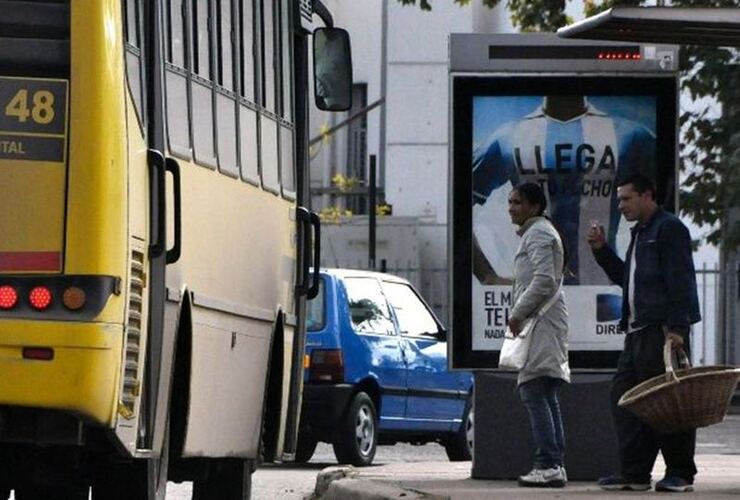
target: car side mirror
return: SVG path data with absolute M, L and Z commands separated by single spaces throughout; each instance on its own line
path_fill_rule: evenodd
M 435 337 L 436 337 L 438 341 L 447 341 L 447 332 L 446 328 L 440 326 L 440 328 L 437 333 Z
M 313 34 L 314 88 L 316 106 L 320 109 L 326 111 L 345 111 L 351 108 L 352 84 L 352 68 L 350 39 L 347 31 L 340 28 L 317 28 Z

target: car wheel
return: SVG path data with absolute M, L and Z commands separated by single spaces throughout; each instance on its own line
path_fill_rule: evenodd
M 377 430 L 377 413 L 372 399 L 365 392 L 359 392 L 352 400 L 340 423 L 338 435 L 333 444 L 334 453 L 339 463 L 357 466 L 367 466 L 371 464 L 376 452 L 378 439 Z
M 299 433 L 295 456 L 295 463 L 305 463 L 311 460 L 317 446 L 317 440 L 311 436 L 308 432 Z
M 473 451 L 474 412 L 471 401 L 469 399 L 464 412 L 462 422 L 458 431 L 444 441 L 443 445 L 450 461 L 468 461 L 472 459 Z

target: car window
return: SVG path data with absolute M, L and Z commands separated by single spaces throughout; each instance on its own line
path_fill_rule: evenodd
M 316 297 L 306 302 L 306 331 L 318 331 L 323 329 L 325 325 L 325 311 L 324 288 L 324 280 L 322 277 L 319 282 L 319 290 Z
M 393 335 L 395 330 L 390 311 L 384 295 L 378 281 L 373 278 L 346 278 L 344 282 L 348 298 L 348 303 L 353 329 L 358 332 Z
M 383 288 L 396 314 L 397 319 L 400 329 L 402 335 L 437 337 L 439 328 L 436 321 L 425 305 L 410 286 L 402 283 L 384 282 Z

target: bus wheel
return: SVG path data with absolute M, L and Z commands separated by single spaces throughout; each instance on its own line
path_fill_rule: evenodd
M 41 488 L 31 485 L 23 485 L 15 489 L 15 500 L 87 500 L 89 496 L 89 487 L 84 487 L 80 485 L 73 487 L 70 485 L 57 485 L 51 488 Z
M 360 392 L 355 395 L 341 421 L 333 447 L 336 458 L 340 464 L 350 464 L 356 466 L 367 466 L 372 463 L 377 447 L 378 440 L 377 423 L 377 413 L 372 399 L 364 392 Z
M 133 499 L 148 500 L 166 500 L 167 474 L 169 462 L 169 425 L 166 425 L 162 451 L 159 457 L 148 459 L 138 459 L 127 462 L 116 462 L 112 460 L 104 462 L 96 472 L 92 487 L 92 500 L 129 500 Z
M 166 477 L 161 481 L 162 469 L 157 465 L 158 459 L 138 459 L 131 462 L 123 463 L 106 462 L 104 470 L 99 471 L 94 480 L 92 490 L 92 500 L 127 500 L 131 499 L 152 500 L 164 500 L 166 493 Z
M 29 470 L 18 479 L 14 486 L 16 500 L 87 500 L 89 495 L 89 484 L 83 469 L 79 464 L 75 463 L 74 457 L 70 456 L 71 464 L 60 464 L 59 459 L 65 455 L 52 457 L 48 455 L 40 459 L 33 469 Z M 2 494 L 9 495 L 8 490 L 3 490 Z
M 210 459 L 193 482 L 193 489 L 192 500 L 249 500 L 251 495 L 251 488 L 252 474 L 254 470 L 253 461 L 235 458 L 228 458 L 224 459 Z

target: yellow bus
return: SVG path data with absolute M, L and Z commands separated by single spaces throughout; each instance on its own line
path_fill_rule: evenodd
M 331 16 L 318 0 L 0 0 L 0 339 L 0 499 L 49 499 L 144 500 L 164 498 L 167 481 L 193 481 L 193 499 L 249 499 L 252 472 L 259 460 L 290 460 L 294 454 L 302 374 L 304 301 L 319 286 L 308 265 L 318 262 L 318 218 L 303 207 L 307 194 L 308 56 L 314 18 L 329 26 L 313 32 L 315 73 L 332 81 L 319 85 L 316 106 L 333 111 L 349 107 L 351 65 L 347 33 L 331 26 Z

